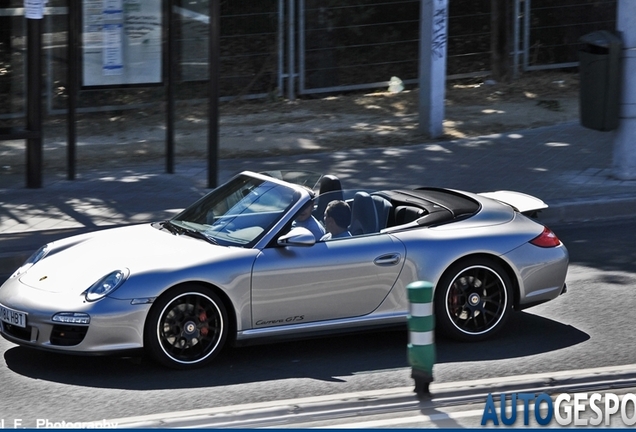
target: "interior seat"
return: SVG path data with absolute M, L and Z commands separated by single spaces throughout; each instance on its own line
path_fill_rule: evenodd
M 392 208 L 391 203 L 383 197 L 376 195 L 372 195 L 377 214 L 379 231 L 387 227 Z
M 352 207 L 352 219 L 349 230 L 353 236 L 377 232 L 379 232 L 379 226 L 376 208 L 372 197 L 366 192 L 358 192 L 354 195 Z
M 336 200 L 343 200 L 343 194 L 341 182 L 335 175 L 325 175 L 320 180 L 319 191 L 316 201 L 316 207 L 313 212 L 313 216 L 319 221 L 323 221 L 324 212 L 329 202 Z
M 411 206 L 398 206 L 395 211 L 395 225 L 402 225 L 416 220 L 425 215 L 425 211 L 422 209 L 417 207 Z

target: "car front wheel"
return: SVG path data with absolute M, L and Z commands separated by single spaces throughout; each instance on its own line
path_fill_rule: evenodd
M 493 261 L 481 259 L 472 259 L 455 264 L 443 275 L 436 289 L 435 298 L 437 321 L 438 328 L 444 334 L 454 339 L 462 341 L 478 341 L 488 338 L 501 329 L 510 314 L 512 306 L 511 284 L 510 279 L 502 267 Z
M 160 364 L 177 369 L 188 369 L 202 366 L 210 362 L 221 350 L 227 337 L 228 329 L 228 322 L 226 309 L 219 297 L 210 290 L 195 286 L 184 286 L 167 292 L 156 301 L 149 314 L 145 329 L 145 335 L 146 347 L 151 357 Z

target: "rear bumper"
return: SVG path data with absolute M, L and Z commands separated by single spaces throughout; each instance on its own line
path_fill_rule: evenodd
M 568 252 L 564 245 L 553 248 L 541 248 L 528 243 L 508 253 L 505 258 L 516 264 L 519 289 L 516 305 L 518 309 L 524 309 L 556 298 L 567 291 L 565 281 L 567 274 L 569 259 Z

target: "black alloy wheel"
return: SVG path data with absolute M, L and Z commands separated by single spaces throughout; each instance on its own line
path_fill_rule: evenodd
M 188 369 L 202 366 L 210 362 L 222 349 L 227 337 L 228 330 L 227 313 L 223 304 L 219 297 L 210 290 L 195 286 L 184 286 L 168 292 L 158 299 L 149 314 L 145 330 L 146 345 L 152 358 L 159 363 L 175 369 Z
M 435 297 L 437 320 L 440 331 L 451 338 L 462 341 L 479 341 L 490 337 L 502 328 L 511 312 L 512 304 L 512 292 L 510 279 L 502 267 L 493 261 L 481 259 L 471 259 L 453 265 L 440 280 Z

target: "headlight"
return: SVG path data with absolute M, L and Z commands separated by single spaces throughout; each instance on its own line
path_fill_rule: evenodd
M 92 285 L 89 289 L 85 291 L 85 299 L 90 302 L 96 301 L 106 296 L 118 288 L 126 279 L 128 275 L 128 271 L 116 270 L 105 276 Z
M 49 244 L 43 246 L 35 252 L 25 261 L 23 265 L 16 270 L 9 278 L 16 278 L 27 272 L 29 268 L 30 268 L 35 264 L 46 256 L 50 249 Z

